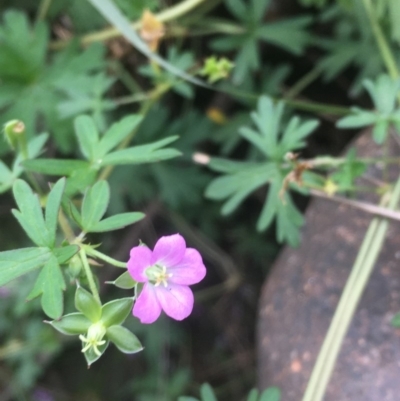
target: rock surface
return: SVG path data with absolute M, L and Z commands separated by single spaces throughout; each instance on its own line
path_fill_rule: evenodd
M 369 223 L 372 217 L 364 212 L 323 199 L 314 199 L 306 212 L 306 223 L 302 233 L 302 243 L 298 249 L 284 248 L 263 288 L 260 304 L 258 332 L 258 360 L 259 388 L 276 385 L 282 389 L 282 401 L 300 401 L 302 397 L 314 363 L 349 273 Z M 394 314 L 400 311 L 400 222 L 391 222 L 384 246 L 351 325 L 342 348 L 324 401 L 400 401 L 400 330 L 389 325 Z M 365 134 L 356 141 L 357 155 L 379 157 L 382 150 L 373 144 L 369 134 Z M 372 166 L 367 174 L 378 179 L 383 175 L 379 166 Z M 399 156 L 400 148 L 396 141 L 391 141 L 390 154 Z M 392 181 L 397 178 L 398 167 L 389 170 Z M 372 185 L 363 180 L 360 185 Z

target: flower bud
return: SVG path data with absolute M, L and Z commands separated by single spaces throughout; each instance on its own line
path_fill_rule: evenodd
M 78 255 L 74 255 L 76 256 L 73 256 L 69 263 L 68 270 L 70 275 L 73 279 L 78 278 L 82 270 L 82 263 L 80 258 Z
M 25 125 L 22 121 L 18 120 L 9 120 L 4 126 L 4 131 L 5 137 L 12 149 L 16 149 L 21 140 L 25 133 Z

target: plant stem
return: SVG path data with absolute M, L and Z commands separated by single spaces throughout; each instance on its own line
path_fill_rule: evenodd
M 94 280 L 93 274 L 89 265 L 87 258 L 86 253 L 84 249 L 81 249 L 79 252 L 80 257 L 84 268 L 85 274 L 88 280 L 90 290 L 91 290 L 92 294 L 97 301 L 101 304 L 101 302 L 97 288 L 95 283 Z
M 321 401 L 323 398 L 343 341 L 357 306 L 374 266 L 383 244 L 384 239 L 388 228 L 388 221 L 385 219 L 374 218 L 370 224 L 346 284 L 318 356 L 304 395 L 302 401 Z M 388 208 L 392 210 L 396 208 L 400 198 L 400 176 L 393 190 L 389 201 Z
M 121 262 L 106 255 L 88 246 L 84 246 L 84 248 L 87 254 L 102 260 L 114 266 L 121 268 L 126 268 L 127 266 L 126 262 Z
M 291 99 L 295 97 L 300 93 L 309 85 L 314 81 L 320 76 L 322 71 L 320 67 L 317 65 L 299 80 L 289 89 L 285 95 L 285 99 Z
M 180 3 L 173 6 L 157 14 L 155 14 L 155 18 L 161 22 L 165 22 L 179 18 L 181 16 L 186 14 L 206 0 L 185 0 Z M 122 35 L 118 29 L 112 27 L 100 31 L 85 35 L 81 39 L 81 45 L 88 45 L 94 42 L 105 41 Z M 62 40 L 60 41 L 56 41 L 51 43 L 51 48 L 55 50 L 61 49 L 66 46 L 69 42 L 69 40 Z M 141 21 L 136 21 L 131 24 L 132 29 L 138 29 L 141 25 Z
M 395 59 L 388 43 L 386 39 L 378 21 L 376 17 L 376 13 L 372 5 L 371 0 L 362 0 L 369 19 L 375 38 L 383 60 L 387 70 L 392 79 L 398 79 L 400 75 Z

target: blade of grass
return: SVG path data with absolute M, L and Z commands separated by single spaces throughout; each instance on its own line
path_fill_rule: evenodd
M 363 241 L 355 262 L 352 268 L 330 326 L 326 335 L 313 370 L 302 401 L 322 401 L 330 378 L 332 373 L 343 341 L 360 299 L 370 276 L 383 244 L 389 224 L 387 220 L 375 218 L 371 222 Z M 391 194 L 388 209 L 395 209 L 400 199 L 400 176 Z
M 129 21 L 121 12 L 113 2 L 109 0 L 88 0 L 103 16 L 107 20 L 116 27 L 133 46 L 144 55 L 168 71 L 184 80 L 203 87 L 210 87 L 206 83 L 192 76 L 169 63 L 164 59 L 150 50 L 146 43 L 144 42 L 131 26 Z M 197 4 L 200 0 L 191 0 Z

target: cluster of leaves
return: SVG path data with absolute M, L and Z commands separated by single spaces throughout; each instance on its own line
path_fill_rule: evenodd
M 104 121 L 103 112 L 115 107 L 114 103 L 103 98 L 114 81 L 105 74 L 104 47 L 98 44 L 89 47 L 84 51 L 80 53 L 77 43 L 72 42 L 68 47 L 56 54 L 48 58 L 47 51 L 49 44 L 49 28 L 42 21 L 31 27 L 25 14 L 14 11 L 7 11 L 3 17 L 4 22 L 0 27 L 0 125 L 11 119 L 17 118 L 23 121 L 27 128 L 28 136 L 32 136 L 40 117 L 44 117 L 46 126 L 54 133 L 57 146 L 61 151 L 67 152 L 72 150 L 73 143 L 72 136 L 72 122 L 71 118 L 82 112 L 88 112 L 95 116 L 97 123 L 104 127 Z M 1 142 L 0 151 L 4 153 L 6 149 Z
M 328 38 L 326 37 L 314 38 L 314 43 L 327 51 L 327 55 L 322 58 L 318 63 L 318 68 L 320 68 L 326 81 L 330 81 L 350 67 L 356 67 L 357 74 L 353 81 L 350 91 L 350 95 L 357 95 L 361 92 L 363 80 L 375 77 L 384 71 L 384 65 L 377 46 L 373 31 L 370 25 L 364 22 L 369 20 L 362 2 L 349 2 L 346 0 L 326 8 L 321 14 L 320 23 L 332 23 L 334 27 L 332 35 Z
M 309 35 L 304 29 L 312 22 L 310 17 L 303 17 L 289 18 L 282 21 L 264 23 L 265 10 L 270 6 L 270 0 L 251 0 L 249 7 L 243 0 L 227 0 L 225 4 L 229 11 L 240 23 L 238 31 L 233 35 L 221 37 L 214 40 L 210 43 L 211 49 L 221 52 L 238 51 L 234 60 L 235 67 L 233 73 L 233 81 L 237 84 L 241 83 L 250 72 L 259 69 L 260 63 L 258 47 L 260 40 L 274 45 L 299 56 L 309 42 Z
M 375 109 L 374 111 L 366 110 L 356 107 L 352 108 L 352 114 L 341 119 L 336 125 L 340 128 L 360 128 L 373 125 L 372 135 L 377 144 L 382 144 L 387 137 L 390 126 L 394 126 L 399 134 L 400 132 L 400 110 L 397 106 L 398 95 L 400 87 L 400 80 L 393 80 L 387 75 L 380 75 L 375 82 L 369 80 L 365 80 L 364 85 L 370 96 L 373 102 Z
M 247 397 L 247 401 L 281 401 L 281 392 L 279 388 L 275 387 L 269 387 L 260 394 L 258 390 L 254 389 L 251 390 Z M 200 391 L 200 396 L 201 396 L 200 400 L 196 398 L 192 397 L 184 396 L 178 398 L 178 401 L 217 401 L 217 398 L 211 386 L 206 383 L 201 386 Z
M 64 306 L 63 292 L 66 288 L 64 273 L 66 265 L 71 265 L 69 270 L 76 279 L 83 282 L 82 275 L 87 260 L 85 255 L 94 252 L 92 247 L 83 243 L 86 233 L 113 231 L 134 223 L 142 219 L 145 214 L 137 212 L 124 213 L 104 218 L 110 199 L 110 191 L 108 182 L 97 178 L 100 169 L 108 166 L 134 164 L 150 163 L 175 157 L 181 154 L 177 150 L 163 147 L 177 138 L 172 137 L 153 143 L 116 150 L 114 148 L 129 140 L 129 136 L 141 121 L 141 116 L 132 115 L 111 126 L 101 137 L 92 118 L 87 116 L 80 116 L 75 121 L 76 134 L 80 149 L 86 160 L 33 158 L 39 156 L 48 136 L 43 134 L 29 141 L 26 149 L 20 149 L 12 169 L 1 163 L 3 178 L 1 183 L 4 191 L 11 187 L 19 210 L 13 210 L 13 214 L 36 247 L 17 249 L 0 253 L 0 287 L 28 273 L 40 270 L 27 299 L 41 297 L 41 304 L 44 312 L 53 319 L 52 325 L 60 331 L 69 334 L 88 334 L 86 339 L 90 346 L 84 352 L 89 365 L 98 359 L 106 349 L 109 341 L 114 342 L 121 351 L 129 353 L 140 351 L 141 347 L 135 336 L 120 325 L 125 319 L 132 307 L 133 298 L 125 298 L 112 301 L 102 306 L 93 296 L 81 287 L 78 287 L 75 298 L 75 306 L 81 314 L 67 315 L 61 318 Z M 51 175 L 63 175 L 52 187 L 49 193 L 41 198 L 33 191 L 26 181 L 18 178 L 23 173 L 29 174 L 30 171 Z M 58 218 L 62 210 L 82 232 L 80 236 L 58 244 L 57 237 Z M 98 348 L 92 347 L 93 331 L 100 329 L 102 336 L 97 339 L 100 344 Z M 79 212 L 74 198 L 84 192 Z M 25 136 L 25 132 L 15 132 L 9 131 L 9 135 Z M 84 267 L 73 271 L 75 262 Z M 42 202 L 46 204 L 44 214 L 41 207 Z
M 262 161 L 248 161 L 242 162 L 216 158 L 212 158 L 208 166 L 213 170 L 225 174 L 211 182 L 206 191 L 206 197 L 217 200 L 227 199 L 222 209 L 222 214 L 228 214 L 234 211 L 245 198 L 258 189 L 268 184 L 269 188 L 260 217 L 257 224 L 257 230 L 262 231 L 269 227 L 275 218 L 277 223 L 277 237 L 280 242 L 286 241 L 295 246 L 299 241 L 299 228 L 303 222 L 303 218 L 295 206 L 288 192 L 284 191 L 285 179 L 290 171 L 290 167 L 285 162 L 285 157 L 288 153 L 305 146 L 305 138 L 317 127 L 318 122 L 314 120 L 303 122 L 297 117 L 292 117 L 282 132 L 282 121 L 284 109 L 283 103 L 274 104 L 269 97 L 261 97 L 258 103 L 258 110 L 250 114 L 258 130 L 248 127 L 242 127 L 239 131 L 242 137 L 251 143 L 258 151 L 258 159 L 262 158 Z

